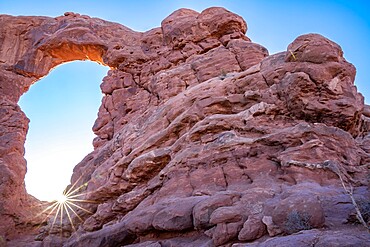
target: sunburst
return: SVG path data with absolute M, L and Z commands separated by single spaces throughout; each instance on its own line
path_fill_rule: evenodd
M 81 175 L 70 188 L 65 190 L 52 201 L 41 205 L 44 209 L 36 217 L 46 214 L 41 224 L 48 221 L 51 222 L 51 226 L 49 226 L 48 234 L 51 234 L 53 229 L 58 222 L 60 225 L 60 232 L 63 236 L 63 227 L 66 223 L 62 223 L 66 216 L 70 225 L 75 232 L 76 230 L 76 225 L 74 221 L 77 217 L 81 223 L 83 220 L 79 212 L 83 211 L 88 214 L 94 214 L 89 210 L 80 204 L 89 203 L 97 203 L 96 201 L 80 199 L 89 194 L 89 192 L 80 193 L 87 187 L 88 183 L 84 183 L 80 186 L 76 187 L 79 182 L 80 182 L 82 175 Z

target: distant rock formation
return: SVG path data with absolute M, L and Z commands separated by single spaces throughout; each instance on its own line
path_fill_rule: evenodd
M 354 221 L 355 209 L 341 182 L 348 188 L 354 187 L 353 193 L 359 205 L 369 205 L 370 123 L 370 110 L 354 85 L 355 67 L 344 59 L 340 46 L 318 34 L 303 35 L 294 40 L 283 53 L 269 55 L 267 49 L 246 37 L 247 25 L 241 17 L 222 8 L 209 8 L 200 13 L 187 9 L 179 9 L 162 21 L 161 27 L 142 33 L 133 31 L 122 25 L 72 13 L 56 18 L 0 15 L 0 246 L 7 241 L 10 246 L 206 246 L 328 246 L 335 241 L 347 246 L 365 246 L 370 240 L 370 236 L 362 226 L 343 223 Z M 95 149 L 75 167 L 68 190 L 72 191 L 78 207 L 62 211 L 63 219 L 55 218 L 55 211 L 45 220 L 44 206 L 27 194 L 24 185 L 26 162 L 24 158 L 24 144 L 28 128 L 28 120 L 17 104 L 20 96 L 55 66 L 73 60 L 92 60 L 111 68 L 100 87 L 104 95 L 93 130 L 97 136 L 94 142 Z M 302 229 L 301 234 L 289 235 Z

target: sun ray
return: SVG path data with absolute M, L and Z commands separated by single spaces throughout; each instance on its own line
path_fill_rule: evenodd
M 87 183 L 85 183 L 81 185 L 72 191 L 67 193 L 66 194 L 67 198 L 68 197 L 79 191 L 82 187 L 86 187 L 87 185 Z
M 99 202 L 90 200 L 78 199 L 68 199 L 69 202 L 73 201 L 74 202 L 78 202 L 93 203 L 97 203 Z
M 60 224 L 60 232 L 63 237 L 63 226 L 67 227 L 66 226 L 70 224 L 71 228 L 76 231 L 78 225 L 74 221 L 77 217 L 81 223 L 83 222 L 82 211 L 91 214 L 95 214 L 80 204 L 86 203 L 89 204 L 95 204 L 99 202 L 92 200 L 87 200 L 81 199 L 87 195 L 92 193 L 90 192 L 83 192 L 87 188 L 88 183 L 84 183 L 77 187 L 77 183 L 81 182 L 82 174 L 68 189 L 66 188 L 60 196 L 55 200 L 51 202 L 40 205 L 48 205 L 39 215 L 43 214 L 48 211 L 47 217 L 41 222 L 45 222 L 52 215 L 54 215 L 54 219 L 50 220 L 48 224 L 48 234 L 56 234 L 57 230 L 53 230 L 56 226 L 58 221 Z
M 37 215 L 35 216 L 37 217 L 45 213 L 50 210 L 52 210 L 47 214 L 49 215 L 57 208 L 58 204 L 56 201 L 55 203 L 54 203 L 46 208 L 41 212 Z
M 83 174 L 81 174 L 81 175 L 73 184 L 65 193 L 63 191 L 63 194 L 70 195 L 68 194 L 72 194 L 70 192 L 73 190 L 76 185 L 80 180 L 82 178 Z
M 68 190 L 63 192 L 63 194 L 64 194 L 68 196 L 73 194 L 79 190 L 79 189 L 83 187 L 87 187 L 87 184 L 89 183 L 86 182 L 81 185 L 76 189 L 75 188 L 77 184 L 82 178 L 86 173 L 86 171 L 82 173 L 79 177 Z
M 63 212 L 65 201 L 61 202 L 60 201 L 61 209 L 60 218 L 61 232 L 61 236 L 63 236 Z
M 71 206 L 67 203 L 66 204 L 66 205 L 76 216 L 82 223 L 83 221 L 83 220 Z
M 52 208 L 54 209 L 51 211 L 55 210 L 55 209 L 57 206 L 57 202 L 55 202 L 53 203 L 47 207 L 35 216 L 34 218 L 36 218 L 40 216 L 45 213 Z
M 82 196 L 91 194 L 93 192 L 83 192 L 85 193 L 81 193 L 73 195 L 68 195 L 68 198 L 71 198 L 69 199 L 74 198 Z
M 58 214 L 59 216 L 59 213 L 61 206 L 58 202 L 58 208 L 56 214 L 55 214 L 53 222 L 49 232 L 49 234 L 51 230 L 52 230 L 57 219 Z
M 72 202 L 69 202 L 70 205 L 71 203 L 71 205 L 76 207 L 90 214 L 92 214 L 94 213 L 90 211 Z
M 43 207 L 47 205 L 49 205 L 53 203 L 54 202 L 44 201 L 46 202 L 41 202 L 35 205 L 28 207 L 31 209 Z
M 63 204 L 63 206 L 64 208 L 70 223 L 71 223 L 72 228 L 75 232 L 76 231 L 75 227 L 72 221 L 71 217 L 67 208 L 68 203 L 67 203 Z
M 37 229 L 39 229 L 41 227 L 42 223 L 46 221 L 55 210 L 58 206 L 58 204 L 56 203 L 52 205 L 48 207 L 48 208 L 52 206 L 53 206 L 52 210 L 48 213 L 46 217 L 42 220 Z M 41 215 L 42 213 L 46 212 L 47 209 L 46 208 L 43 212 L 36 216 L 37 217 Z

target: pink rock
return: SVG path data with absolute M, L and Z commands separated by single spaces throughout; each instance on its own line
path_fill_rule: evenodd
M 282 233 L 283 232 L 273 221 L 272 217 L 270 216 L 263 216 L 262 221 L 266 226 L 269 236 L 273 237 Z
M 27 241 L 37 236 L 44 246 L 167 246 L 229 246 L 239 241 L 250 241 L 264 237 L 270 240 L 255 246 L 276 246 L 303 245 L 308 241 L 323 246 L 333 245 L 337 238 L 349 245 L 364 246 L 368 243 L 367 231 L 341 224 L 353 210 L 339 180 L 339 174 L 347 185 L 352 184 L 357 198 L 368 198 L 368 182 L 370 111 L 354 84 L 355 68 L 344 59 L 340 46 L 318 34 L 303 35 L 294 40 L 285 52 L 269 55 L 265 47 L 254 43 L 245 35 L 248 26 L 241 17 L 222 8 L 209 8 L 200 13 L 187 9 L 180 9 L 163 20 L 160 27 L 141 33 L 118 24 L 74 13 L 55 18 L 0 15 L 0 199 L 0 238 L 10 239 L 9 246 L 18 246 L 26 242 L 31 246 L 39 246 L 37 242 Z M 93 130 L 97 136 L 94 140 L 94 151 L 87 155 L 75 168 L 70 183 L 81 186 L 82 198 L 91 202 L 83 204 L 92 214 L 80 209 L 70 215 L 73 227 L 66 213 L 62 219 L 53 224 L 53 217 L 48 217 L 39 235 L 35 228 L 48 216 L 30 217 L 43 211 L 37 200 L 26 193 L 24 182 L 26 163 L 24 156 L 24 145 L 29 121 L 17 105 L 19 98 L 34 83 L 57 65 L 74 60 L 92 60 L 111 68 L 100 87 L 104 95 Z M 299 227 L 290 227 L 301 233 L 289 236 L 269 238 L 282 233 L 293 233 L 287 228 L 298 219 Z
M 266 232 L 266 227 L 262 221 L 261 218 L 255 216 L 251 216 L 244 222 L 243 226 L 238 235 L 238 239 L 241 241 L 249 241 L 257 239 L 263 236 Z

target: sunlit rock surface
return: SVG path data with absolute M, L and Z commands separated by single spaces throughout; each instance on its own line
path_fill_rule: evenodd
M 271 56 L 263 46 L 254 43 L 246 36 L 247 24 L 241 17 L 222 8 L 209 8 L 200 13 L 187 9 L 179 9 L 163 20 L 161 27 L 142 33 L 133 31 L 121 25 L 72 13 L 57 18 L 0 16 L 0 246 L 6 243 L 10 246 L 230 246 L 325 246 L 339 241 L 346 246 L 367 246 L 370 237 L 364 227 L 356 223 L 355 210 L 341 183 L 351 188 L 357 201 L 369 204 L 370 124 L 370 110 L 354 85 L 355 67 L 344 59 L 340 46 L 317 34 L 302 35 L 288 45 L 286 51 Z M 45 220 L 44 206 L 26 193 L 24 185 L 26 162 L 23 156 L 28 120 L 17 104 L 19 98 L 34 83 L 59 64 L 73 60 L 89 60 L 99 62 L 111 68 L 100 87 L 104 95 L 93 130 L 97 136 L 93 142 L 95 149 L 75 167 L 69 187 L 70 205 L 61 213 L 56 210 Z M 289 235 L 300 230 L 300 235 Z

